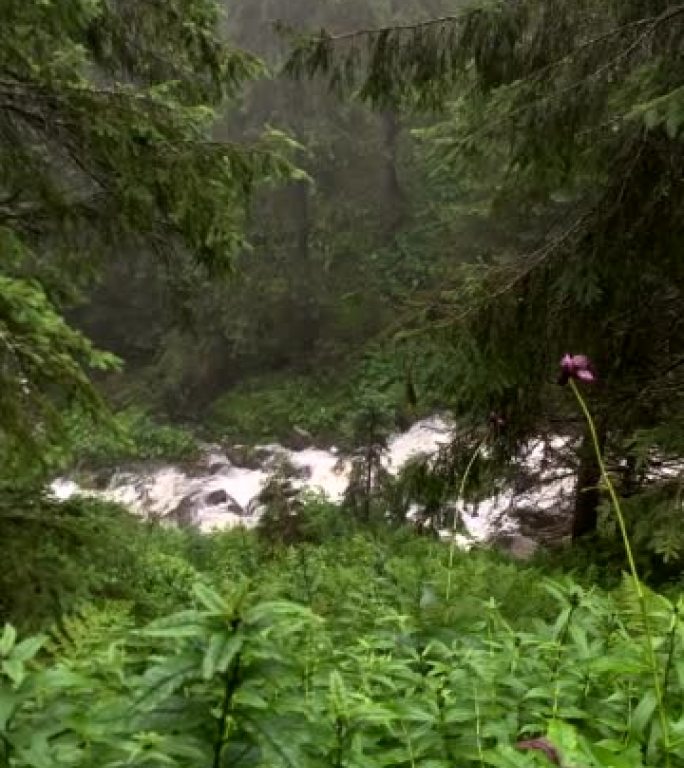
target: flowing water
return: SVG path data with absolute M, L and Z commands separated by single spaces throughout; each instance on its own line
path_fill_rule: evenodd
M 285 462 L 295 469 L 296 478 L 291 481 L 294 488 L 320 492 L 334 502 L 342 499 L 349 480 L 351 460 L 334 449 L 327 450 L 312 448 L 296 451 L 276 444 L 258 447 L 254 453 L 259 457 L 256 468 L 239 467 L 229 459 L 228 453 L 214 447 L 207 447 L 200 461 L 191 470 L 175 465 L 141 467 L 131 471 L 114 471 L 104 489 L 96 490 L 82 488 L 71 479 L 63 478 L 51 483 L 53 496 L 65 500 L 76 494 L 93 495 L 122 504 L 137 514 L 196 525 L 204 532 L 238 526 L 253 527 L 258 521 L 260 512 L 259 493 L 278 466 Z M 523 453 L 520 460 L 521 471 L 528 476 L 533 472 L 537 481 L 529 488 L 506 487 L 500 494 L 476 504 L 452 506 L 463 522 L 467 535 L 461 535 L 457 541 L 464 546 L 473 541 L 484 541 L 507 534 L 519 535 L 521 514 L 526 510 L 553 516 L 555 512 L 566 508 L 575 483 L 573 474 L 548 457 L 550 452 L 555 456 L 567 443 L 564 439 L 556 438 L 547 442 L 533 441 Z M 454 425 L 438 415 L 418 422 L 405 432 L 390 437 L 383 462 L 388 471 L 395 474 L 411 459 L 419 455 L 431 455 L 450 442 L 454 433 Z

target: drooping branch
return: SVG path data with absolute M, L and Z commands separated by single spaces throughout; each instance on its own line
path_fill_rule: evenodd
M 3 182 L 11 197 L 21 190 L 22 208 L 8 204 L 0 207 L 0 216 L 34 233 L 39 221 L 51 210 L 93 229 L 100 224 L 100 217 L 93 214 L 95 208 L 138 216 L 137 227 L 149 233 L 165 230 L 171 238 L 181 237 L 198 255 L 202 263 L 219 262 L 211 256 L 211 245 L 198 229 L 202 224 L 199 216 L 188 218 L 183 195 L 190 191 L 191 169 L 221 182 L 231 204 L 215 210 L 232 229 L 259 179 L 288 176 L 294 167 L 270 140 L 249 144 L 212 140 L 202 112 L 180 125 L 177 103 L 141 89 L 105 87 L 66 83 L 56 90 L 43 83 L 21 82 L 5 77 L 0 80 L 0 149 L 6 146 L 10 162 Z M 131 188 L 144 182 L 147 209 L 126 202 Z M 209 187 L 198 176 L 197 197 L 210 196 Z M 31 197 L 31 209 L 41 216 L 27 218 L 27 199 Z M 207 219 L 206 227 L 218 234 L 219 229 Z M 26 175 L 25 169 L 34 167 L 38 173 Z M 211 211 L 211 205 L 202 205 L 203 211 Z M 136 183 L 127 180 L 132 174 Z
M 388 103 L 408 102 L 424 107 L 439 107 L 448 96 L 459 79 L 473 72 L 485 87 L 543 82 L 557 70 L 573 66 L 577 69 L 569 88 L 579 87 L 587 78 L 598 78 L 611 72 L 618 64 L 631 57 L 650 35 L 684 14 L 684 4 L 679 4 L 659 14 L 617 24 L 597 33 L 589 20 L 576 19 L 577 33 L 558 43 L 562 53 L 550 58 L 546 55 L 539 57 L 535 40 L 534 8 L 528 3 L 484 3 L 480 6 L 460 13 L 410 24 L 332 34 L 325 31 L 297 39 L 284 69 L 292 77 L 326 76 L 332 88 L 356 92 L 360 97 L 382 107 Z M 608 56 L 595 54 L 598 48 L 613 51 Z M 593 71 L 585 71 L 595 58 L 597 63 Z
M 313 45 L 324 43 L 334 46 L 346 41 L 365 42 L 372 45 L 374 40 L 378 37 L 389 34 L 413 33 L 430 28 L 461 23 L 470 15 L 479 12 L 479 10 L 470 10 L 462 13 L 433 18 L 410 24 L 399 24 L 386 27 L 380 27 L 365 29 L 360 29 L 338 34 L 332 34 L 324 32 L 302 39 L 299 43 Z M 542 69 L 545 70 L 561 64 L 571 56 L 584 49 L 600 44 L 613 37 L 630 30 L 646 27 L 655 27 L 684 12 L 684 3 L 667 10 L 660 15 L 643 18 L 618 26 L 588 40 L 577 46 L 565 56 L 552 62 Z M 280 25 L 281 31 L 292 33 L 292 31 Z

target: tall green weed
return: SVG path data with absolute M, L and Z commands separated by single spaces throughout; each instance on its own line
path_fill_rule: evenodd
M 184 556 L 204 566 L 204 573 L 185 599 L 177 596 L 179 610 L 136 630 L 117 603 L 86 612 L 45 636 L 20 640 L 9 626 L 0 642 L 0 765 L 25 766 L 226 766 L 252 768 L 496 767 L 507 768 L 551 764 L 543 751 L 521 747 L 543 743 L 563 766 L 590 768 L 637 768 L 664 764 L 651 674 L 641 635 L 643 628 L 631 586 L 626 582 L 611 593 L 503 560 L 490 553 L 456 553 L 451 570 L 451 596 L 447 601 L 448 553 L 443 544 L 405 532 L 389 533 L 378 530 L 296 547 L 264 548 L 255 536 L 239 531 L 190 542 Z M 669 759 L 674 768 L 684 767 L 684 689 L 682 601 L 647 592 L 646 597 L 670 730 Z

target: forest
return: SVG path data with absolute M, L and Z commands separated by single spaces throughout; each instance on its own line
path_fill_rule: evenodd
M 0 768 L 648 768 L 684 768 L 684 3 L 667 0 L 0 0 Z

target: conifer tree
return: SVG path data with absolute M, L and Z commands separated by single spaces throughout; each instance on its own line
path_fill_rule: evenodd
M 684 5 L 670 0 L 586 0 L 582 2 L 481 0 L 450 16 L 413 24 L 332 35 L 326 32 L 297 41 L 287 67 L 294 76 L 325 74 L 334 88 L 350 91 L 381 108 L 398 105 L 441 111 L 442 127 L 434 153 L 435 173 L 486 175 L 498 210 L 516 208 L 528 218 L 526 247 L 511 247 L 462 271 L 439 296 L 430 297 L 420 326 L 444 335 L 453 352 L 454 397 L 458 414 L 483 419 L 493 410 L 506 419 L 509 451 L 553 420 L 564 419 L 564 404 L 552 384 L 557 361 L 564 351 L 587 352 L 596 362 L 602 380 L 591 395 L 605 449 L 625 454 L 636 429 L 656 430 L 661 447 L 681 441 L 684 407 L 684 277 L 683 238 L 684 188 L 681 171 L 684 159 Z M 580 471 L 573 532 L 578 536 L 595 529 L 598 494 L 587 493 L 599 477 L 585 438 L 580 454 Z
M 246 202 L 255 181 L 289 174 L 290 167 L 271 138 L 249 147 L 211 140 L 215 110 L 236 93 L 243 82 L 261 71 L 259 60 L 226 44 L 219 35 L 220 5 L 214 0 L 199 0 L 152 3 L 124 0 L 56 0 L 49 2 L 4 1 L 0 10 L 0 295 L 0 424 L 2 447 L 12 452 L 47 438 L 66 400 L 76 400 L 95 409 L 99 404 L 86 375 L 87 366 L 112 366 L 113 359 L 97 354 L 86 339 L 63 321 L 61 310 L 97 269 L 99 259 L 115 258 L 121 249 L 152 248 L 167 260 L 188 251 L 202 266 L 225 270 L 242 244 Z

